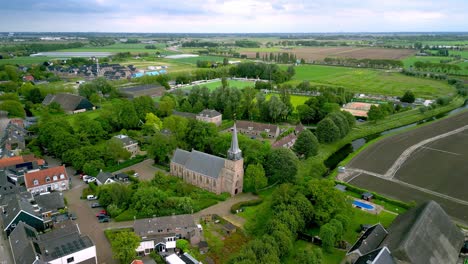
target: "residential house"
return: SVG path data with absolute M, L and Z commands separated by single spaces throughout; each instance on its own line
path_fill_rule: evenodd
M 122 182 L 128 182 L 129 180 L 129 175 L 128 175 L 125 173 L 116 173 L 118 174 L 114 174 L 116 175 L 114 176 L 117 181 Z
M 188 253 L 186 251 L 185 253 L 181 255 L 173 254 L 166 256 L 165 259 L 166 263 L 171 264 L 199 264 L 200 262 L 198 261 Z
M 279 136 L 280 132 L 280 128 L 276 125 L 260 123 L 249 121 L 236 121 L 236 125 L 239 130 L 240 133 L 248 135 L 252 137 L 257 137 L 265 135 L 267 138 L 271 138 L 275 139 Z
M 126 135 L 117 135 L 113 137 L 116 138 L 122 143 L 123 147 L 124 148 L 131 153 L 131 156 L 132 158 L 136 156 L 139 152 L 140 151 L 139 146 L 137 141 L 131 138 Z
M 58 191 L 63 191 L 69 189 L 69 179 L 66 171 L 65 166 L 59 166 L 57 167 L 49 168 L 41 170 L 37 170 L 28 172 L 24 175 L 26 189 L 33 194 L 38 194 L 43 192 Z
M 22 77 L 22 80 L 25 82 L 34 82 L 35 79 L 34 78 L 32 75 L 26 75 Z
M 9 180 L 13 183 L 20 184 L 24 184 L 24 175 L 27 171 L 41 169 L 47 167 L 47 163 L 42 159 L 37 158 L 32 154 L 29 155 L 9 157 L 0 159 L 0 170 L 3 170 L 6 175 L 7 175 Z
M 64 221 L 57 225 L 52 231 L 41 234 L 33 227 L 21 221 L 15 230 L 11 234 L 9 238 L 9 243 L 12 249 L 14 264 L 35 264 L 44 263 L 55 264 L 70 263 L 97 264 L 96 247 L 88 236 L 81 234 L 78 226 L 71 221 Z
M 116 182 L 114 176 L 109 172 L 102 172 L 102 171 L 97 175 L 96 180 L 97 185 L 101 185 L 114 183 Z
M 384 264 L 391 263 L 422 263 L 435 264 L 439 263 L 450 264 L 457 264 L 459 254 L 464 242 L 464 236 L 459 227 L 456 226 L 442 208 L 435 201 L 428 201 L 398 216 L 386 231 L 380 224 L 367 229 L 352 248 L 348 251 L 346 260 L 351 263 L 357 263 L 361 264 L 366 263 Z M 390 262 L 388 255 L 390 255 L 393 262 Z
M 33 208 L 35 206 L 38 208 L 42 218 L 44 220 L 44 224 L 46 228 L 53 226 L 52 219 L 59 215 L 61 210 L 66 208 L 63 193 L 61 192 L 53 192 L 51 193 L 42 193 L 34 197 L 35 204 L 33 204 Z
M 45 98 L 42 103 L 43 105 L 47 106 L 54 102 L 59 104 L 63 110 L 67 113 L 72 114 L 83 112 L 90 110 L 96 110 L 95 106 L 87 99 L 81 96 L 68 93 L 61 93 L 57 94 L 48 94 Z
M 300 133 L 305 129 L 303 125 L 302 124 L 298 124 L 295 128 L 293 132 L 290 134 L 273 143 L 272 146 L 274 148 L 278 148 L 282 147 L 287 148 L 289 149 L 293 147 Z
M 8 235 L 14 230 L 20 221 L 24 222 L 33 227 L 41 231 L 45 229 L 44 221 L 40 213 L 38 208 L 34 208 L 30 201 L 24 197 L 18 194 L 10 194 L 2 199 L 2 215 L 3 231 Z
M 180 149 L 176 149 L 170 164 L 170 171 L 171 175 L 181 178 L 186 182 L 217 194 L 225 192 L 235 195 L 242 192 L 244 173 L 242 153 L 238 145 L 237 132 L 236 127 L 234 124 L 231 146 L 227 153 L 227 159 L 194 150 L 190 152 Z
M 215 110 L 205 109 L 197 115 L 196 114 L 196 119 L 200 121 L 202 121 L 215 124 L 216 126 L 220 126 L 222 122 L 222 114 Z
M 151 251 L 155 249 L 159 252 L 167 252 L 176 248 L 176 239 L 185 239 L 194 245 L 198 244 L 200 240 L 200 230 L 196 224 L 193 215 L 186 214 L 184 215 L 177 215 L 153 218 L 137 220 L 134 223 L 134 231 L 142 240 L 139 246 L 136 250 L 139 255 L 148 255 Z

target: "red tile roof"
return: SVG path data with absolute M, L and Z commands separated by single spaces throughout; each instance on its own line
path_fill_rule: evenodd
M 24 160 L 22 156 L 13 156 L 15 157 L 11 157 L 0 159 L 0 168 L 3 168 L 16 165 L 24 162 Z
M 61 181 L 65 180 L 69 180 L 65 169 L 65 166 L 57 166 L 59 167 L 55 167 L 37 171 L 31 172 L 26 173 L 24 176 L 25 184 L 27 189 L 34 187 Z M 38 180 L 39 184 L 38 185 L 34 185 L 34 180 Z M 59 178 L 62 173 L 65 177 L 66 178 L 62 179 Z M 57 180 L 53 181 L 53 176 L 57 176 Z M 46 182 L 46 177 L 50 177 L 50 181 Z
M 133 260 L 131 264 L 143 264 L 145 263 L 141 260 Z

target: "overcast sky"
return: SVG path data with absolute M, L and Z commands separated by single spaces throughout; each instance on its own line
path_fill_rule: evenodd
M 206 33 L 215 32 L 353 32 L 464 31 L 468 31 L 468 0 L 334 0 L 173 0 L 30 0 L 0 0 L 0 31 L 25 31 L 80 32 L 185 32 L 189 33 L 200 32 Z

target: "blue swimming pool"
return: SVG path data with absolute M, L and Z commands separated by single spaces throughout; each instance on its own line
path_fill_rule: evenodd
M 374 206 L 371 205 L 366 203 L 360 202 L 362 201 L 355 200 L 354 202 L 353 200 L 353 205 L 357 207 L 358 207 L 368 210 L 373 210 L 375 209 Z

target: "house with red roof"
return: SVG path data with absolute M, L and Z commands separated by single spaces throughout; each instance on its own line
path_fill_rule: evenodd
M 25 184 L 26 188 L 30 193 L 35 194 L 52 191 L 63 191 L 69 189 L 69 180 L 68 176 L 66 172 L 65 166 L 59 166 L 55 167 L 46 169 L 27 172 L 24 176 Z

